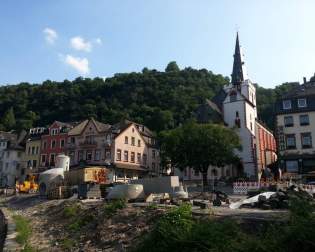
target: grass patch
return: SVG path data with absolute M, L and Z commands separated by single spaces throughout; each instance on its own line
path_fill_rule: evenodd
M 81 208 L 79 204 L 73 204 L 73 205 L 65 207 L 63 211 L 63 213 L 64 217 L 69 218 L 71 218 L 77 216 L 80 212 Z
M 86 214 L 88 215 L 84 215 L 80 216 L 73 220 L 73 221 L 68 227 L 70 231 L 77 232 L 82 228 L 94 220 L 95 217 L 91 214 Z
M 232 251 L 241 252 L 295 252 L 297 251 L 302 252 L 315 251 L 315 225 L 314 206 L 311 201 L 300 199 L 293 199 L 290 205 L 290 219 L 284 223 L 271 223 L 269 227 L 264 231 L 257 233 L 250 233 L 242 228 L 238 222 L 227 219 L 223 220 L 211 219 L 196 219 L 192 217 L 191 207 L 187 205 L 183 205 L 177 208 L 170 210 L 156 222 L 151 232 L 144 236 L 134 251 L 149 251 L 154 252 L 175 251 L 186 252 L 195 251 L 228 252 Z
M 76 244 L 76 243 L 73 239 L 67 238 L 63 238 L 65 239 L 61 240 L 61 246 L 63 250 L 67 251 L 71 251 L 71 250 Z
M 32 248 L 28 242 L 29 239 L 32 232 L 31 226 L 30 225 L 30 221 L 24 217 L 19 215 L 15 215 L 14 214 L 13 219 L 16 225 L 16 229 L 17 233 L 18 233 L 16 237 L 16 241 L 24 247 L 21 251 L 26 252 L 31 252 L 35 251 L 34 248 Z
M 109 216 L 113 216 L 117 211 L 117 210 L 122 209 L 126 207 L 126 201 L 122 199 L 117 199 L 119 200 L 115 200 L 105 205 L 104 206 L 104 211 L 105 215 Z

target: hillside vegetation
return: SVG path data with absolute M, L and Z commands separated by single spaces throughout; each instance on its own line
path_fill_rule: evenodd
M 105 80 L 100 78 L 78 78 L 72 81 L 66 80 L 59 82 L 47 80 L 40 84 L 21 83 L 17 85 L 0 86 L 0 130 L 25 129 L 36 126 L 45 126 L 56 120 L 69 122 L 81 120 L 92 116 L 103 122 L 114 123 L 124 118 L 143 123 L 156 132 L 173 128 L 192 118 L 196 107 L 207 98 L 212 98 L 230 79 L 219 74 L 215 74 L 205 69 L 196 70 L 190 67 L 180 70 L 175 62 L 170 62 L 163 73 L 145 68 L 139 73 L 133 73 L 116 74 L 112 77 Z M 265 89 L 261 87 L 257 87 L 258 106 L 261 119 L 267 123 L 269 127 L 273 128 L 273 119 L 271 115 L 274 101 L 278 95 L 298 84 L 290 83 L 271 89 Z

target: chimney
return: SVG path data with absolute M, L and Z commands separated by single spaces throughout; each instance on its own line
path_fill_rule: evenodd
M 303 83 L 306 84 L 306 77 L 303 77 Z

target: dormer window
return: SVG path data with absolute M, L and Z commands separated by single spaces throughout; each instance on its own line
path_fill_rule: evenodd
M 291 107 L 291 100 L 284 100 L 283 103 L 283 109 L 291 109 L 292 105 Z
M 301 108 L 307 107 L 306 99 L 304 98 L 300 98 L 302 99 L 298 99 L 298 107 Z

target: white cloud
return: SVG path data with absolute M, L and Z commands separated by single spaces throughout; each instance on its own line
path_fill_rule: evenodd
M 85 75 L 89 73 L 90 72 L 89 63 L 88 59 L 86 58 L 75 57 L 71 55 L 67 55 L 64 57 L 62 57 L 65 64 L 69 65 L 81 74 Z
M 75 50 L 82 51 L 90 52 L 92 49 L 92 45 L 89 41 L 85 41 L 85 39 L 79 36 L 77 36 L 70 39 L 70 43 L 71 47 L 75 49 Z
M 56 40 L 58 37 L 58 35 L 56 31 L 51 28 L 48 28 L 48 27 L 44 29 L 43 32 L 45 36 L 45 41 L 46 39 L 47 43 L 52 44 L 54 44 Z
M 102 41 L 101 38 L 96 38 L 95 41 L 96 44 L 101 45 L 102 45 Z

